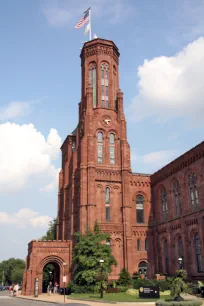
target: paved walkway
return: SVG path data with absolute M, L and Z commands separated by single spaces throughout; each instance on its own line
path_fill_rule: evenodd
M 43 294 L 38 297 L 39 298 L 35 298 L 32 296 L 25 296 L 19 295 L 18 298 L 35 300 L 36 301 L 41 301 L 53 303 L 60 303 L 64 304 L 64 297 L 63 295 L 53 294 L 49 296 L 48 294 Z M 79 303 L 83 303 L 84 305 L 95 306 L 105 306 L 117 304 L 113 302 L 111 303 L 104 302 L 100 302 L 90 301 L 69 299 L 65 298 L 65 302 L 66 304 Z M 153 302 L 140 303 L 128 302 L 118 302 L 116 303 L 124 306 L 128 305 L 135 306 L 155 306 L 155 303 Z

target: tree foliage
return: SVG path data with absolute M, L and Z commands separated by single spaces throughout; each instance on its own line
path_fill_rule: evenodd
M 171 294 L 174 298 L 175 300 L 180 301 L 182 300 L 182 297 L 179 295 L 182 293 L 188 292 L 187 275 L 187 274 L 186 270 L 177 270 L 176 273 L 176 277 L 172 283 L 171 290 Z
M 104 282 L 104 287 L 108 275 L 111 271 L 111 265 L 117 265 L 117 263 L 111 252 L 111 248 L 105 242 L 110 239 L 109 234 L 101 232 L 97 223 L 96 223 L 93 231 L 88 230 L 83 236 L 81 233 L 76 233 L 75 236 L 76 243 L 73 249 L 73 261 L 72 261 L 74 269 L 73 271 L 74 283 L 81 286 L 87 286 L 95 288 L 99 288 L 99 285 L 102 279 Z M 100 259 L 104 260 L 102 267 L 100 264 Z
M 23 278 L 23 274 L 25 267 L 25 261 L 21 259 L 10 258 L 10 259 L 3 261 L 0 264 L 0 279 L 5 278 L 2 280 L 4 280 L 4 284 L 9 285 L 13 283 L 21 283 Z M 3 270 L 4 272 L 4 277 L 3 276 Z
M 119 276 L 118 283 L 122 286 L 127 286 L 131 284 L 132 284 L 132 279 L 129 272 L 124 268 L 123 268 L 120 273 Z
M 57 220 L 55 217 L 53 220 L 49 222 L 48 229 L 46 233 L 41 239 L 42 240 L 56 240 L 56 224 Z

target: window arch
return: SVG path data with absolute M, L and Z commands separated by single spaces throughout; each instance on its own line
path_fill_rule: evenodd
M 97 160 L 98 164 L 102 164 L 103 162 L 103 136 L 102 132 L 98 132 L 97 137 Z
M 182 238 L 183 237 L 179 236 L 178 241 L 178 258 L 182 258 L 182 267 L 184 267 L 184 263 L 183 248 Z
M 141 195 L 137 195 L 136 198 L 136 222 L 139 223 L 144 223 L 144 197 Z
M 168 212 L 167 197 L 167 193 L 165 188 L 163 187 L 161 190 L 161 197 L 162 213 L 162 219 L 164 220 L 168 220 Z
M 110 221 L 110 188 L 108 187 L 106 187 L 105 194 L 105 201 L 106 217 L 106 221 Z
M 110 160 L 110 164 L 115 164 L 115 135 L 112 133 L 110 133 L 109 138 L 109 152 Z
M 202 258 L 201 251 L 200 238 L 198 233 L 195 233 L 194 238 L 194 244 L 196 255 L 197 271 L 198 272 L 200 273 L 203 272 L 202 265 Z
M 180 186 L 178 180 L 175 180 L 173 184 L 173 192 L 174 196 L 175 210 L 176 217 L 178 217 L 182 215 L 182 209 L 180 199 Z
M 168 275 L 169 271 L 169 265 L 168 250 L 168 245 L 167 238 L 164 242 L 164 251 L 165 265 L 165 273 L 167 273 Z
M 108 108 L 109 106 L 109 65 L 107 63 L 103 62 L 101 65 L 101 103 L 103 108 Z
M 92 62 L 89 66 L 89 81 L 93 88 L 93 107 L 95 108 L 97 105 L 97 101 L 96 96 L 97 98 L 96 90 L 97 86 L 96 88 L 96 63 Z
M 196 178 L 197 180 L 195 173 L 192 172 L 188 177 L 189 192 L 191 205 L 192 209 L 194 210 L 198 208 L 199 201 L 198 200 L 198 195 L 196 183 Z

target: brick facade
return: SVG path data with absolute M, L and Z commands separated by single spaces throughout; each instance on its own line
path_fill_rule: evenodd
M 96 219 L 102 230 L 108 232 L 111 238 L 110 243 L 113 253 L 118 263 L 117 267 L 113 268 L 110 278 L 115 280 L 122 268 L 126 267 L 131 274 L 144 271 L 146 262 L 148 278 L 154 277 L 157 272 L 166 272 L 163 260 L 163 241 L 167 239 L 169 247 L 169 273 L 174 274 L 176 266 L 175 242 L 179 234 L 185 237 L 184 252 L 189 248 L 193 252 L 184 258 L 185 264 L 192 276 L 196 276 L 192 239 L 193 231 L 198 230 L 201 238 L 203 253 L 203 238 L 200 224 L 203 222 L 202 211 L 191 213 L 188 208 L 188 185 L 186 181 L 186 173 L 192 169 L 197 173 L 198 178 L 197 183 L 199 196 L 200 210 L 204 199 L 203 188 L 203 175 L 204 171 L 203 156 L 203 144 L 188 153 L 151 176 L 147 174 L 132 173 L 130 162 L 130 147 L 128 143 L 122 93 L 119 87 L 119 51 L 115 44 L 111 41 L 100 39 L 95 39 L 84 44 L 81 54 L 81 66 L 82 82 L 81 101 L 79 105 L 79 118 L 77 127 L 65 140 L 61 148 L 62 152 L 62 169 L 59 175 L 59 183 L 57 225 L 57 242 L 59 246 L 68 243 L 70 251 L 72 245 L 74 232 L 79 231 L 84 232 L 88 228 L 93 228 Z M 174 219 L 171 181 L 176 176 L 181 182 L 180 192 L 184 216 Z M 165 186 L 167 190 L 168 204 L 168 221 L 163 222 L 161 214 L 161 201 L 159 194 L 161 186 Z M 34 286 L 30 284 L 27 292 L 32 292 Z M 70 267 L 71 257 L 65 259 Z M 136 217 L 136 197 L 138 201 L 137 206 L 138 217 Z M 27 258 L 33 258 L 33 254 L 29 254 Z M 27 272 L 25 272 L 24 283 L 26 278 Z M 41 248 L 41 241 L 37 247 Z M 144 211 L 144 219 L 141 211 Z M 49 247 L 45 243 L 45 249 Z M 25 271 L 29 271 L 29 265 Z

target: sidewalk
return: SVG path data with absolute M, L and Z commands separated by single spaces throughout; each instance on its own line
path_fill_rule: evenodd
M 75 303 L 92 306 L 105 306 L 117 304 L 125 306 L 127 305 L 136 306 L 155 306 L 155 303 L 153 302 L 138 303 L 130 302 L 116 302 L 118 303 L 112 302 L 101 302 L 89 301 L 81 300 L 67 299 L 67 297 L 65 297 L 65 303 L 67 304 L 71 304 Z M 53 294 L 49 296 L 48 294 L 43 294 L 36 298 L 32 296 L 23 296 L 21 295 L 17 296 L 17 298 L 34 300 L 36 301 L 40 301 L 54 303 L 60 303 L 64 304 L 64 297 L 63 295 Z

